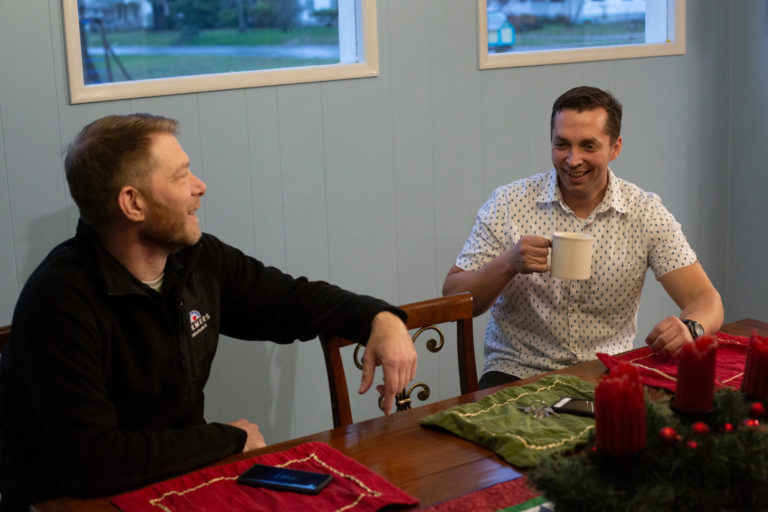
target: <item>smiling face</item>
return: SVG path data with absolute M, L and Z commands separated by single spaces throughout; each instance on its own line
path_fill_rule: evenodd
M 608 182 L 608 164 L 618 156 L 621 150 L 622 140 L 619 135 L 614 142 L 605 131 L 607 114 L 603 107 L 580 112 L 572 109 L 565 109 L 556 113 L 553 124 L 551 154 L 553 164 L 557 172 L 559 186 L 565 202 L 579 215 L 585 217 L 602 201 Z
M 139 233 L 144 241 L 167 249 L 169 253 L 175 252 L 181 248 L 195 244 L 202 234 L 196 212 L 200 207 L 200 199 L 206 190 L 206 185 L 190 172 L 190 162 L 175 136 L 167 133 L 159 133 L 153 136 L 154 141 L 151 150 L 153 168 L 142 193 L 147 203 L 145 218 Z

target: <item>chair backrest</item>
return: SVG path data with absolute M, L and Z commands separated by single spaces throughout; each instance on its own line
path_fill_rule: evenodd
M 4 326 L 0 327 L 0 350 L 1 352 L 3 348 L 9 339 L 10 337 L 10 333 L 11 325 L 6 325 L 8 326 Z
M 414 344 L 424 334 L 429 333 L 435 335 L 426 342 L 427 349 L 431 352 L 438 352 L 444 345 L 444 335 L 437 324 L 456 323 L 457 343 L 460 390 L 462 394 L 479 389 L 475 361 L 472 325 L 472 294 L 468 292 L 399 306 L 409 315 L 406 326 L 412 333 Z M 321 335 L 320 338 L 324 354 L 329 383 L 333 420 L 335 427 L 346 425 L 353 423 L 348 389 L 340 348 L 356 343 L 339 337 Z M 397 411 L 410 409 L 412 392 L 419 387 L 418 398 L 423 401 L 429 398 L 430 390 L 426 384 L 418 382 L 396 396 Z M 359 344 L 355 349 L 354 360 L 357 367 L 362 370 L 360 351 L 365 348 Z M 382 409 L 382 400 L 378 405 Z

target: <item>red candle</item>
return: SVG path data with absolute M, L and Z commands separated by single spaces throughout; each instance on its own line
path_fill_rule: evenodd
M 753 332 L 751 336 L 747 350 L 746 361 L 741 391 L 753 398 L 760 400 L 766 400 L 768 397 L 768 337 L 762 337 Z
M 716 337 L 712 335 L 706 335 L 698 338 L 693 342 L 688 342 L 681 348 L 678 360 L 678 373 L 676 389 L 673 406 L 675 409 L 685 413 L 698 414 L 711 412 L 713 408 L 715 364 L 715 359 L 718 342 Z
M 636 452 L 646 446 L 646 431 L 645 406 L 642 383 L 635 367 L 627 363 L 620 363 L 617 367 L 613 368 L 609 374 L 602 378 L 595 388 L 595 412 L 597 449 L 612 454 L 623 454 Z

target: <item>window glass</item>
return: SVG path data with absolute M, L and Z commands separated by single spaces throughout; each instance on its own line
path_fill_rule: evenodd
M 84 79 L 86 84 L 268 69 L 334 64 L 340 62 L 337 4 L 328 0 L 137 0 L 79 0 L 79 9 Z
M 496 67 L 554 63 L 684 53 L 684 0 L 486 0 L 479 0 L 479 13 L 481 17 L 480 50 L 481 67 Z
M 82 101 L 240 87 L 376 75 L 378 70 L 374 0 L 63 0 L 71 88 L 78 94 L 93 98 Z M 218 81 L 196 80 L 197 87 L 189 79 L 218 76 Z M 168 79 L 176 80 L 178 86 L 174 91 Z M 139 82 L 163 80 L 149 84 Z

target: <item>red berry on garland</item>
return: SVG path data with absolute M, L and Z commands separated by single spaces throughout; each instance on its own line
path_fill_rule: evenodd
M 694 450 L 698 448 L 698 444 L 697 441 L 693 440 L 688 440 L 686 444 L 686 447 L 691 450 Z
M 709 427 L 706 423 L 702 422 L 697 422 L 692 425 L 692 429 L 693 433 L 699 436 L 704 436 L 710 433 Z
M 757 428 L 759 425 L 759 420 L 750 418 L 743 420 L 744 425 L 748 428 L 753 429 Z
M 676 443 L 679 437 L 675 429 L 669 426 L 666 426 L 661 428 L 658 435 L 660 440 L 665 444 L 670 445 Z
M 735 428 L 734 428 L 733 424 L 729 423 L 725 423 L 722 427 L 722 431 L 725 433 L 730 433 L 734 432 Z
M 756 419 L 764 417 L 766 413 L 766 409 L 762 402 L 753 402 L 750 406 L 749 413 L 750 417 Z

